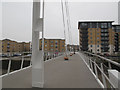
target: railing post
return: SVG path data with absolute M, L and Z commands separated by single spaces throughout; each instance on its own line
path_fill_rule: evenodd
M 103 73 L 100 74 L 102 74 L 102 78 L 103 82 L 105 88 L 107 88 L 106 81 L 104 75 L 103 76 L 104 71 L 103 67 L 103 63 L 101 63 L 101 69 Z
M 21 68 L 22 70 L 23 67 L 24 57 L 22 57 Z
M 90 58 L 90 66 L 93 72 L 93 68 L 92 61 Z
M 30 67 L 32 64 L 31 59 L 30 61 Z
M 96 77 L 98 78 L 98 73 L 95 60 L 94 61 L 94 65 Z
M 108 62 L 109 69 L 112 69 L 111 64 L 112 63 Z
M 8 66 L 8 69 L 7 74 L 11 73 L 10 72 L 11 64 L 11 58 L 10 58 Z

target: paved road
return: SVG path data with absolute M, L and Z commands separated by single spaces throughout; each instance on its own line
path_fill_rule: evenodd
M 45 62 L 45 83 L 44 88 L 100 88 L 99 84 L 97 82 L 94 77 L 89 70 L 83 61 L 81 60 L 79 55 L 77 54 L 69 58 L 69 61 L 64 61 L 64 57 L 60 57 L 54 60 L 49 61 Z M 30 67 L 27 71 L 23 71 L 12 75 L 8 75 L 10 76 L 5 78 L 3 80 L 3 87 L 6 88 L 30 88 L 32 87 L 31 82 L 31 69 Z

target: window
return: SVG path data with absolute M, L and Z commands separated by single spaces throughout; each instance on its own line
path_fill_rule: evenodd
M 99 41 L 96 42 L 99 43 Z
M 97 23 L 97 28 L 99 28 L 99 23 Z
M 57 44 L 55 47 L 56 48 L 58 48 Z
M 93 43 L 93 41 L 90 42 Z
M 50 46 L 53 47 L 53 45 Z
M 107 23 L 101 23 L 101 28 L 107 28 Z
M 92 39 L 92 37 L 89 38 Z
M 61 46 L 64 47 L 64 45 Z
M 93 47 L 92 44 L 91 47 Z
M 96 38 L 99 39 L 99 37 Z
M 92 28 L 92 23 L 90 23 L 90 28 Z
M 50 50 L 53 51 L 53 49 Z
M 96 34 L 99 35 L 99 33 Z
M 96 50 L 99 51 L 99 49 Z
M 99 47 L 99 45 L 96 46 Z
M 87 27 L 87 23 L 81 23 L 81 27 L 80 25 L 81 28 Z
M 89 34 L 92 35 L 92 33 Z
M 55 41 L 56 45 L 58 42 L 59 41 Z
M 47 41 L 44 42 L 47 43 Z
M 53 43 L 53 41 L 50 42 Z
M 44 46 L 47 47 L 47 45 Z
M 112 24 L 110 23 L 108 23 L 108 28 L 112 28 Z

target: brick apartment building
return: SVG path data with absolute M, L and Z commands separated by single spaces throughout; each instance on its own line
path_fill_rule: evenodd
M 116 45 L 115 41 L 116 41 L 115 37 L 116 33 L 116 30 L 113 30 L 112 22 L 114 21 L 82 21 L 78 23 L 79 34 L 79 38 L 80 50 L 85 51 L 89 51 L 95 53 L 100 53 L 105 54 L 103 53 L 112 54 L 115 52 L 115 48 L 117 48 Z
M 63 39 L 44 39 L 44 50 L 48 52 L 64 52 L 65 50 L 65 40 Z M 40 39 L 40 50 L 42 50 L 42 39 Z
M 3 39 L 5 40 L 1 40 L 2 45 L 1 49 L 3 54 L 4 53 L 8 53 L 19 52 L 26 52 L 30 51 L 30 41 L 29 43 L 23 42 L 19 42 L 13 41 L 9 39 Z
M 113 25 L 113 29 L 115 32 L 115 52 L 120 52 L 120 25 Z

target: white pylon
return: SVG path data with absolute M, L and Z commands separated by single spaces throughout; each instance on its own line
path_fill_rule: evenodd
M 44 2 L 42 2 L 39 0 L 34 0 L 33 3 L 33 19 L 32 23 L 33 21 L 32 32 L 32 87 L 43 88 L 44 82 L 44 59 L 43 61 L 44 53 L 44 35 L 43 37 L 44 33 L 44 28 L 43 30 L 44 24 L 43 26 L 44 20 Z M 40 32 L 42 32 L 42 43 L 43 41 L 42 46 L 42 51 L 39 50 L 39 42 Z M 41 15 L 43 16 L 40 16 Z

